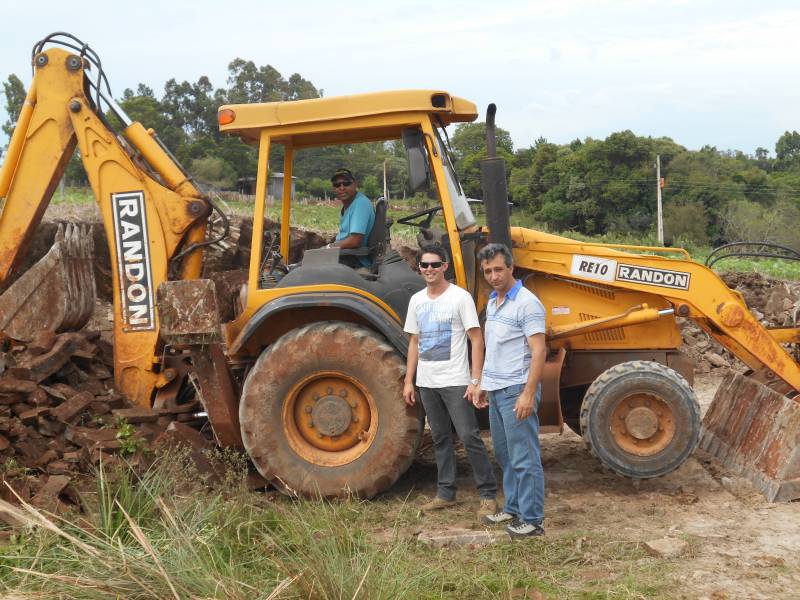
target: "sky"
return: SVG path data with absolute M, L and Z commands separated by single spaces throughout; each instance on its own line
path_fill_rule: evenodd
M 0 0 L 0 81 L 13 73 L 30 83 L 30 52 L 34 43 L 53 31 L 71 32 L 99 53 L 116 97 L 143 82 L 160 94 L 167 79 L 195 81 L 205 74 L 217 88 L 226 86 L 227 64 L 236 57 L 274 66 L 287 78 L 296 71 L 330 96 L 403 88 L 442 89 L 475 102 L 482 114 L 490 101 L 498 104 L 497 125 L 510 131 L 516 148 L 529 147 L 539 136 L 557 144 L 588 137 L 599 139 L 628 128 L 638 135 L 669 137 L 692 150 L 707 145 L 753 153 L 758 146 L 772 151 L 782 132 L 800 128 L 800 79 L 795 77 L 800 49 L 800 3 L 775 1 L 603 0 L 558 0 L 529 2 L 415 1 L 376 2 L 301 0 L 283 3 L 252 0 L 102 2 L 83 0 L 79 3 L 47 0 L 28 5 L 18 1 Z M 0 123 L 8 118 L 0 105 Z

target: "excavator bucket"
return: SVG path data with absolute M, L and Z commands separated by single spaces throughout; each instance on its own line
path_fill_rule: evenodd
M 89 228 L 69 224 L 59 226 L 54 242 L 47 254 L 14 282 L 0 297 L 0 332 L 12 339 L 23 342 L 30 342 L 38 331 L 49 330 L 54 332 L 80 329 L 87 323 L 92 314 L 96 296 L 96 286 L 93 267 L 93 242 Z
M 800 403 L 777 392 L 750 378 L 731 371 L 724 377 L 704 418 L 700 446 L 703 450 L 716 457 L 727 467 L 748 479 L 771 501 L 788 501 L 800 498 Z

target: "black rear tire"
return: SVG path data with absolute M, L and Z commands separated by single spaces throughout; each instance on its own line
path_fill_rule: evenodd
M 693 391 L 685 379 L 675 371 L 657 362 L 629 361 L 615 366 L 605 371 L 589 386 L 582 404 L 580 422 L 583 437 L 590 452 L 598 458 L 602 464 L 620 475 L 640 479 L 662 476 L 678 468 L 690 455 L 698 444 L 701 426 L 699 406 Z
M 245 380 L 240 408 L 240 420 L 245 448 L 261 474 L 280 489 L 294 495 L 332 497 L 351 495 L 368 498 L 390 487 L 411 464 L 421 438 L 423 418 L 419 405 L 407 408 L 402 397 L 405 363 L 399 353 L 374 331 L 351 323 L 331 321 L 310 324 L 289 332 L 262 353 Z

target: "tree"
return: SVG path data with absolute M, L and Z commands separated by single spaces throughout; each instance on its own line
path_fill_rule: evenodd
M 3 132 L 10 137 L 12 135 L 24 103 L 26 95 L 25 87 L 20 79 L 16 75 L 11 74 L 6 82 L 3 82 L 3 89 L 5 96 L 5 108 L 8 114 L 9 118 L 2 126 Z
M 690 201 L 683 203 L 669 203 L 665 205 L 664 215 L 664 227 L 665 241 L 671 245 L 679 245 L 683 243 L 689 243 L 703 246 L 709 244 L 709 238 L 707 230 L 708 220 L 705 209 L 701 203 L 696 201 Z
M 792 132 L 786 131 L 777 141 L 775 149 L 778 161 L 784 162 L 788 162 L 793 160 L 800 155 L 800 133 L 793 131 Z
M 482 192 L 480 178 L 480 161 L 488 156 L 485 134 L 486 130 L 485 123 L 480 122 L 458 125 L 451 139 L 457 174 L 467 196 L 474 198 L 482 198 Z M 501 128 L 496 128 L 497 155 L 505 160 L 508 169 L 514 162 L 513 143 L 509 132 Z M 509 170 L 506 175 L 511 175 Z

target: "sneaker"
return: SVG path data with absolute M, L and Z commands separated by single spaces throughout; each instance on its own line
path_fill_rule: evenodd
M 438 496 L 437 495 L 434 499 L 421 506 L 420 509 L 424 512 L 429 512 L 446 508 L 456 505 L 456 500 L 446 500 Z
M 481 499 L 477 512 L 478 521 L 482 521 L 485 516 L 492 515 L 498 512 L 499 508 L 495 499 Z
M 518 521 L 506 527 L 506 530 L 512 539 L 523 539 L 529 537 L 541 536 L 545 534 L 545 532 L 542 526 L 537 524 L 525 523 L 521 521 Z
M 481 520 L 484 524 L 489 525 L 497 525 L 505 523 L 512 522 L 516 520 L 515 516 L 509 513 L 500 510 L 492 514 L 488 514 L 483 516 Z

